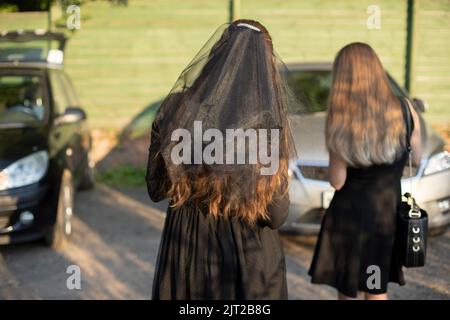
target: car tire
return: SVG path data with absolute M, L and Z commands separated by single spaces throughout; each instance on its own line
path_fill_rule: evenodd
M 93 189 L 95 185 L 95 164 L 93 159 L 92 152 L 90 149 L 87 153 L 85 158 L 86 160 L 85 168 L 81 180 L 79 187 L 80 190 L 86 190 Z
M 72 221 L 74 198 L 74 190 L 72 176 L 71 172 L 66 169 L 63 173 L 60 186 L 58 200 L 56 220 L 55 223 L 47 233 L 44 239 L 47 245 L 55 249 L 60 249 L 65 245 L 72 232 Z

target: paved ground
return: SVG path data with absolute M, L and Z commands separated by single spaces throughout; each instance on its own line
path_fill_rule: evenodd
M 39 242 L 0 247 L 0 299 L 79 299 L 148 299 L 150 295 L 151 285 L 163 219 L 164 204 L 153 204 L 148 200 L 145 189 L 119 191 L 99 186 L 95 191 L 79 193 L 76 200 L 76 218 L 74 224 L 74 233 L 71 243 L 59 252 L 51 250 Z M 427 267 L 416 270 L 407 270 L 406 274 L 408 283 L 406 287 L 391 286 L 391 298 L 400 299 L 450 299 L 450 230 L 446 234 L 430 240 Z M 306 274 L 311 258 L 314 239 L 304 239 L 283 237 L 287 259 L 289 292 L 291 299 L 332 299 L 336 296 L 333 290 L 325 286 L 311 285 Z M 67 290 L 66 285 L 66 268 L 73 264 L 79 265 L 82 272 L 81 290 Z

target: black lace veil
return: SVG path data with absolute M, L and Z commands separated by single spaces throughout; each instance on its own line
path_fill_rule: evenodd
M 160 151 L 164 159 L 169 177 L 173 182 L 186 175 L 194 177 L 199 170 L 221 175 L 228 175 L 239 192 L 243 194 L 250 191 L 256 175 L 276 173 L 268 169 L 265 173 L 260 169 L 271 167 L 266 157 L 278 148 L 278 162 L 295 157 L 295 150 L 289 124 L 290 111 L 298 109 L 296 100 L 288 88 L 283 75 L 286 71 L 286 67 L 274 50 L 270 36 L 263 26 L 250 20 L 238 20 L 231 24 L 227 24 L 220 26 L 181 74 L 167 97 L 163 101 L 154 120 L 158 123 L 161 144 Z M 180 151 L 179 144 L 188 134 L 191 139 L 191 152 Z M 240 129 L 246 143 L 239 145 L 237 136 L 227 135 L 230 129 Z M 227 152 L 231 152 L 227 147 L 230 139 L 234 141 L 234 162 Z M 211 148 L 211 142 L 219 144 L 223 142 L 223 148 Z M 205 152 L 213 156 L 214 162 L 204 159 Z M 263 150 L 265 157 L 258 157 L 266 141 L 267 150 Z M 256 140 L 251 140 L 255 131 L 257 135 Z M 180 135 L 176 130 L 180 128 L 184 130 Z M 179 156 L 174 162 L 174 154 Z M 223 161 L 217 161 L 222 156 Z M 180 157 L 184 159 L 180 164 Z

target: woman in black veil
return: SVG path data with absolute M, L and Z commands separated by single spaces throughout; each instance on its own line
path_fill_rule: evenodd
M 282 76 L 284 66 L 274 52 L 271 38 L 264 26 L 254 20 L 239 20 L 220 27 L 180 76 L 172 90 L 163 102 L 153 122 L 146 180 L 150 197 L 154 202 L 168 198 L 170 202 L 165 221 L 154 277 L 152 295 L 153 299 L 287 299 L 285 260 L 277 229 L 285 220 L 289 208 L 288 187 L 288 161 L 295 154 L 287 114 L 294 104 Z M 235 136 L 229 134 L 233 128 Z

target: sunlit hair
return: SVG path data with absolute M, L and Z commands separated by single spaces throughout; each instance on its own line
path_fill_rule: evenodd
M 352 43 L 341 49 L 334 62 L 332 77 L 332 85 L 328 105 L 328 112 L 326 130 L 326 142 L 329 151 L 339 156 L 350 166 L 365 167 L 375 164 L 392 163 L 404 146 L 405 129 L 400 102 L 391 89 L 387 75 L 376 53 L 369 45 L 362 43 Z
M 168 193 L 172 206 L 176 208 L 190 201 L 207 208 L 209 214 L 215 217 L 223 216 L 228 217 L 237 216 L 252 226 L 258 221 L 268 220 L 267 207 L 274 197 L 284 195 L 288 189 L 288 123 L 286 118 L 280 132 L 279 153 L 280 157 L 278 171 L 273 175 L 260 175 L 253 177 L 249 183 L 249 190 L 244 195 L 235 186 L 240 181 L 233 181 L 233 175 L 229 175 L 225 172 L 209 171 L 207 165 L 197 165 L 194 171 L 185 172 L 173 182 Z M 247 23 L 259 28 L 264 34 L 266 53 L 272 67 L 273 83 L 279 94 L 277 103 L 280 114 L 283 114 L 284 87 L 273 56 L 273 50 L 271 37 L 264 26 L 254 20 L 237 20 L 228 27 L 228 33 L 236 29 L 238 23 Z M 207 74 L 209 65 L 214 63 L 212 60 L 222 45 L 221 39 L 215 45 L 211 51 L 211 60 L 204 67 L 205 74 Z M 199 75 L 198 84 L 203 81 Z
M 273 200 L 274 194 L 277 190 L 281 190 L 280 196 L 287 192 L 288 188 L 288 166 L 286 160 L 280 160 L 280 164 L 278 171 L 275 175 L 261 175 L 255 179 L 255 190 L 250 190 L 245 194 L 237 194 L 235 188 L 233 188 L 235 181 L 228 175 L 215 172 L 208 172 L 206 166 L 201 167 L 193 177 L 193 173 L 188 173 L 173 183 L 168 193 L 169 197 L 173 200 L 171 206 L 176 208 L 182 206 L 186 201 L 190 200 L 199 206 L 204 205 L 208 208 L 208 213 L 215 217 L 223 216 L 228 217 L 235 216 L 240 218 L 253 226 L 258 221 L 267 221 L 269 218 L 267 211 L 268 204 Z

